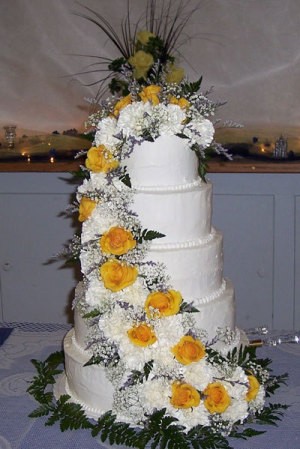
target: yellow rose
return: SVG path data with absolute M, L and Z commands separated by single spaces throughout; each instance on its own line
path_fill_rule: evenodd
M 78 219 L 81 223 L 82 222 L 88 219 L 91 215 L 96 206 L 96 202 L 93 200 L 87 197 L 82 197 L 79 206 L 79 215 Z
M 115 117 L 118 117 L 121 110 L 127 106 L 128 105 L 132 103 L 132 98 L 130 94 L 126 96 L 121 98 L 116 104 L 114 108 L 114 109 L 113 113 Z
M 246 397 L 247 402 L 251 401 L 255 399 L 258 393 L 260 386 L 260 385 L 256 377 L 252 375 L 248 375 L 249 386 L 248 391 Z
M 184 75 L 184 70 L 183 68 L 172 65 L 171 65 L 169 70 L 166 76 L 166 82 L 169 83 L 179 84 L 183 79 L 185 74 Z
M 145 310 L 148 317 L 151 318 L 174 315 L 178 313 L 181 305 L 182 299 L 180 292 L 174 290 L 170 290 L 167 292 L 156 292 L 150 293 L 147 297 L 145 304 Z
M 198 391 L 194 387 L 189 384 L 176 381 L 172 385 L 172 395 L 170 399 L 170 402 L 173 407 L 185 409 L 193 407 L 197 407 L 200 403 L 200 395 Z
M 231 400 L 229 395 L 225 388 L 220 382 L 215 382 L 208 385 L 203 392 L 205 397 L 204 401 L 204 405 L 210 413 L 222 413 L 230 406 Z
M 169 103 L 172 104 L 178 105 L 181 109 L 186 109 L 190 106 L 190 102 L 183 97 L 179 98 L 179 99 L 173 96 L 172 95 L 169 99 Z
M 107 232 L 103 234 L 99 242 L 101 248 L 104 253 L 108 253 L 116 255 L 121 255 L 125 254 L 136 246 L 136 242 L 133 238 L 133 236 L 131 232 L 121 227 L 112 227 Z
M 193 362 L 197 362 L 204 357 L 206 353 L 205 348 L 201 341 L 195 339 L 191 336 L 183 336 L 177 344 L 172 348 L 172 352 L 177 360 L 182 364 L 187 365 Z
M 158 95 L 160 92 L 162 87 L 154 85 L 150 85 L 148 86 L 143 88 L 143 89 L 139 94 L 140 97 L 144 103 L 148 101 L 152 103 L 154 105 L 158 105 L 159 103 L 159 99 Z
M 156 336 L 152 328 L 152 327 L 145 323 L 142 323 L 138 325 L 131 328 L 127 333 L 129 338 L 132 343 L 138 346 L 146 347 L 151 345 L 155 343 L 157 340 Z
M 129 266 L 124 263 L 121 263 L 116 260 L 109 260 L 101 266 L 99 271 L 105 287 L 106 288 L 114 292 L 119 291 L 133 284 L 137 278 L 138 272 L 136 267 Z
M 136 40 L 142 44 L 143 45 L 147 45 L 148 42 L 151 37 L 155 37 L 155 35 L 153 33 L 146 30 L 142 30 L 136 34 Z
M 119 161 L 115 160 L 110 152 L 104 145 L 101 145 L 97 147 L 91 147 L 87 154 L 87 158 L 85 164 L 88 169 L 96 173 L 102 172 L 106 173 L 117 168 L 119 165 Z
M 146 78 L 148 70 L 150 69 L 154 62 L 154 60 L 151 54 L 147 53 L 142 50 L 139 50 L 132 56 L 128 60 L 131 65 L 134 69 L 134 70 L 133 74 L 136 79 L 145 78 Z

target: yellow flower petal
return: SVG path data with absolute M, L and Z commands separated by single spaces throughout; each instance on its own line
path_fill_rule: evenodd
M 113 227 L 103 234 L 100 240 L 100 246 L 103 252 L 116 255 L 122 255 L 127 253 L 136 246 L 136 241 L 135 241 L 131 232 L 121 227 Z
M 116 260 L 109 260 L 102 265 L 99 270 L 102 279 L 105 287 L 106 288 L 114 292 L 119 291 L 131 285 L 135 282 L 138 275 L 138 271 L 136 267 L 130 266 L 124 263 L 122 263 Z
M 198 391 L 191 385 L 186 383 L 182 383 L 177 381 L 172 384 L 172 395 L 170 399 L 171 404 L 174 408 L 185 409 L 193 407 L 197 407 L 200 403 L 200 395 Z
M 172 348 L 172 352 L 177 360 L 182 364 L 187 365 L 193 362 L 197 362 L 203 358 L 206 354 L 205 347 L 200 340 L 196 340 L 191 336 L 183 336 L 177 344 Z
M 145 347 L 149 346 L 155 343 L 157 340 L 156 336 L 151 326 L 145 323 L 142 323 L 130 329 L 127 333 L 129 338 L 132 343 L 138 346 Z

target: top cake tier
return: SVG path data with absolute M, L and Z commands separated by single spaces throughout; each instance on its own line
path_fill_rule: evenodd
M 160 136 L 153 142 L 149 142 L 145 141 L 139 145 L 136 145 L 130 157 L 123 162 L 127 168 L 133 187 L 147 187 L 154 186 L 157 188 L 161 187 L 182 185 L 192 183 L 198 179 L 198 162 L 196 154 L 187 145 L 184 139 L 174 136 Z

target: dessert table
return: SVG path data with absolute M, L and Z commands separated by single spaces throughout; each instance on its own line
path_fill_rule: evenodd
M 45 360 L 50 353 L 61 350 L 63 337 L 70 325 L 39 323 L 0 323 L 0 449 L 102 449 L 110 447 L 108 443 L 103 444 L 96 438 L 92 438 L 88 430 L 82 430 L 61 432 L 58 424 L 51 427 L 44 427 L 46 419 L 42 418 L 35 419 L 27 417 L 29 413 L 35 409 L 37 405 L 32 397 L 26 391 L 31 380 L 35 373 L 35 369 L 30 359 Z M 229 439 L 231 446 L 235 449 L 300 449 L 300 344 L 287 343 L 276 346 L 264 346 L 258 349 L 258 355 L 263 358 L 267 357 L 273 360 L 272 366 L 274 374 L 290 373 L 287 386 L 282 386 L 272 398 L 273 403 L 289 404 L 289 408 L 285 412 L 284 417 L 277 427 L 269 426 L 265 428 L 259 425 L 259 430 L 266 430 L 265 434 L 246 440 Z

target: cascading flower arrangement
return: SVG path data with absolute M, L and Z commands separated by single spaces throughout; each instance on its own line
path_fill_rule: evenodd
M 164 236 L 157 230 L 143 229 L 139 218 L 131 209 L 134 194 L 126 168 L 126 161 L 135 146 L 146 140 L 153 141 L 160 136 L 175 135 L 186 140 L 188 147 L 197 154 L 200 162 L 200 177 L 205 178 L 205 160 L 210 149 L 226 152 L 213 141 L 214 126 L 210 118 L 214 115 L 217 106 L 199 91 L 201 79 L 195 83 L 188 83 L 172 52 L 179 37 L 192 12 L 188 13 L 180 20 L 183 4 L 177 9 L 174 20 L 169 19 L 172 2 L 162 2 L 161 20 L 157 20 L 157 5 L 155 0 L 149 0 L 144 31 L 132 30 L 129 13 L 123 26 L 123 44 L 104 17 L 85 8 L 96 17 L 83 16 L 100 27 L 121 52 L 121 57 L 109 62 L 110 89 L 114 95 L 106 100 L 99 101 L 99 110 L 89 118 L 88 124 L 94 131 L 94 143 L 87 153 L 82 170 L 86 178 L 77 191 L 77 198 L 74 208 L 82 225 L 81 239 L 74 238 L 72 257 L 79 257 L 84 280 L 77 289 L 75 303 L 88 325 L 87 349 L 91 352 L 90 364 L 101 364 L 114 387 L 113 409 L 94 423 L 88 420 L 78 404 L 71 408 L 67 397 L 58 400 L 56 406 L 41 389 L 41 384 L 53 381 L 53 373 L 57 373 L 56 361 L 50 358 L 43 367 L 37 365 L 44 378 L 37 377 L 29 390 L 43 405 L 31 416 L 51 415 L 47 424 L 52 424 L 61 417 L 63 421 L 62 428 L 90 428 L 94 436 L 101 432 L 101 439 L 143 449 L 149 442 L 152 448 L 230 448 L 226 439 L 228 435 L 244 438 L 261 433 L 247 427 L 240 429 L 241 424 L 257 423 L 273 423 L 280 417 L 282 406 L 265 404 L 266 397 L 273 393 L 286 378 L 273 376 L 267 368 L 269 361 L 256 360 L 253 348 L 236 347 L 241 335 L 238 330 L 221 329 L 215 339 L 210 340 L 204 330 L 198 329 L 192 313 L 199 312 L 184 299 L 171 283 L 162 264 L 147 261 L 146 257 L 151 240 Z

